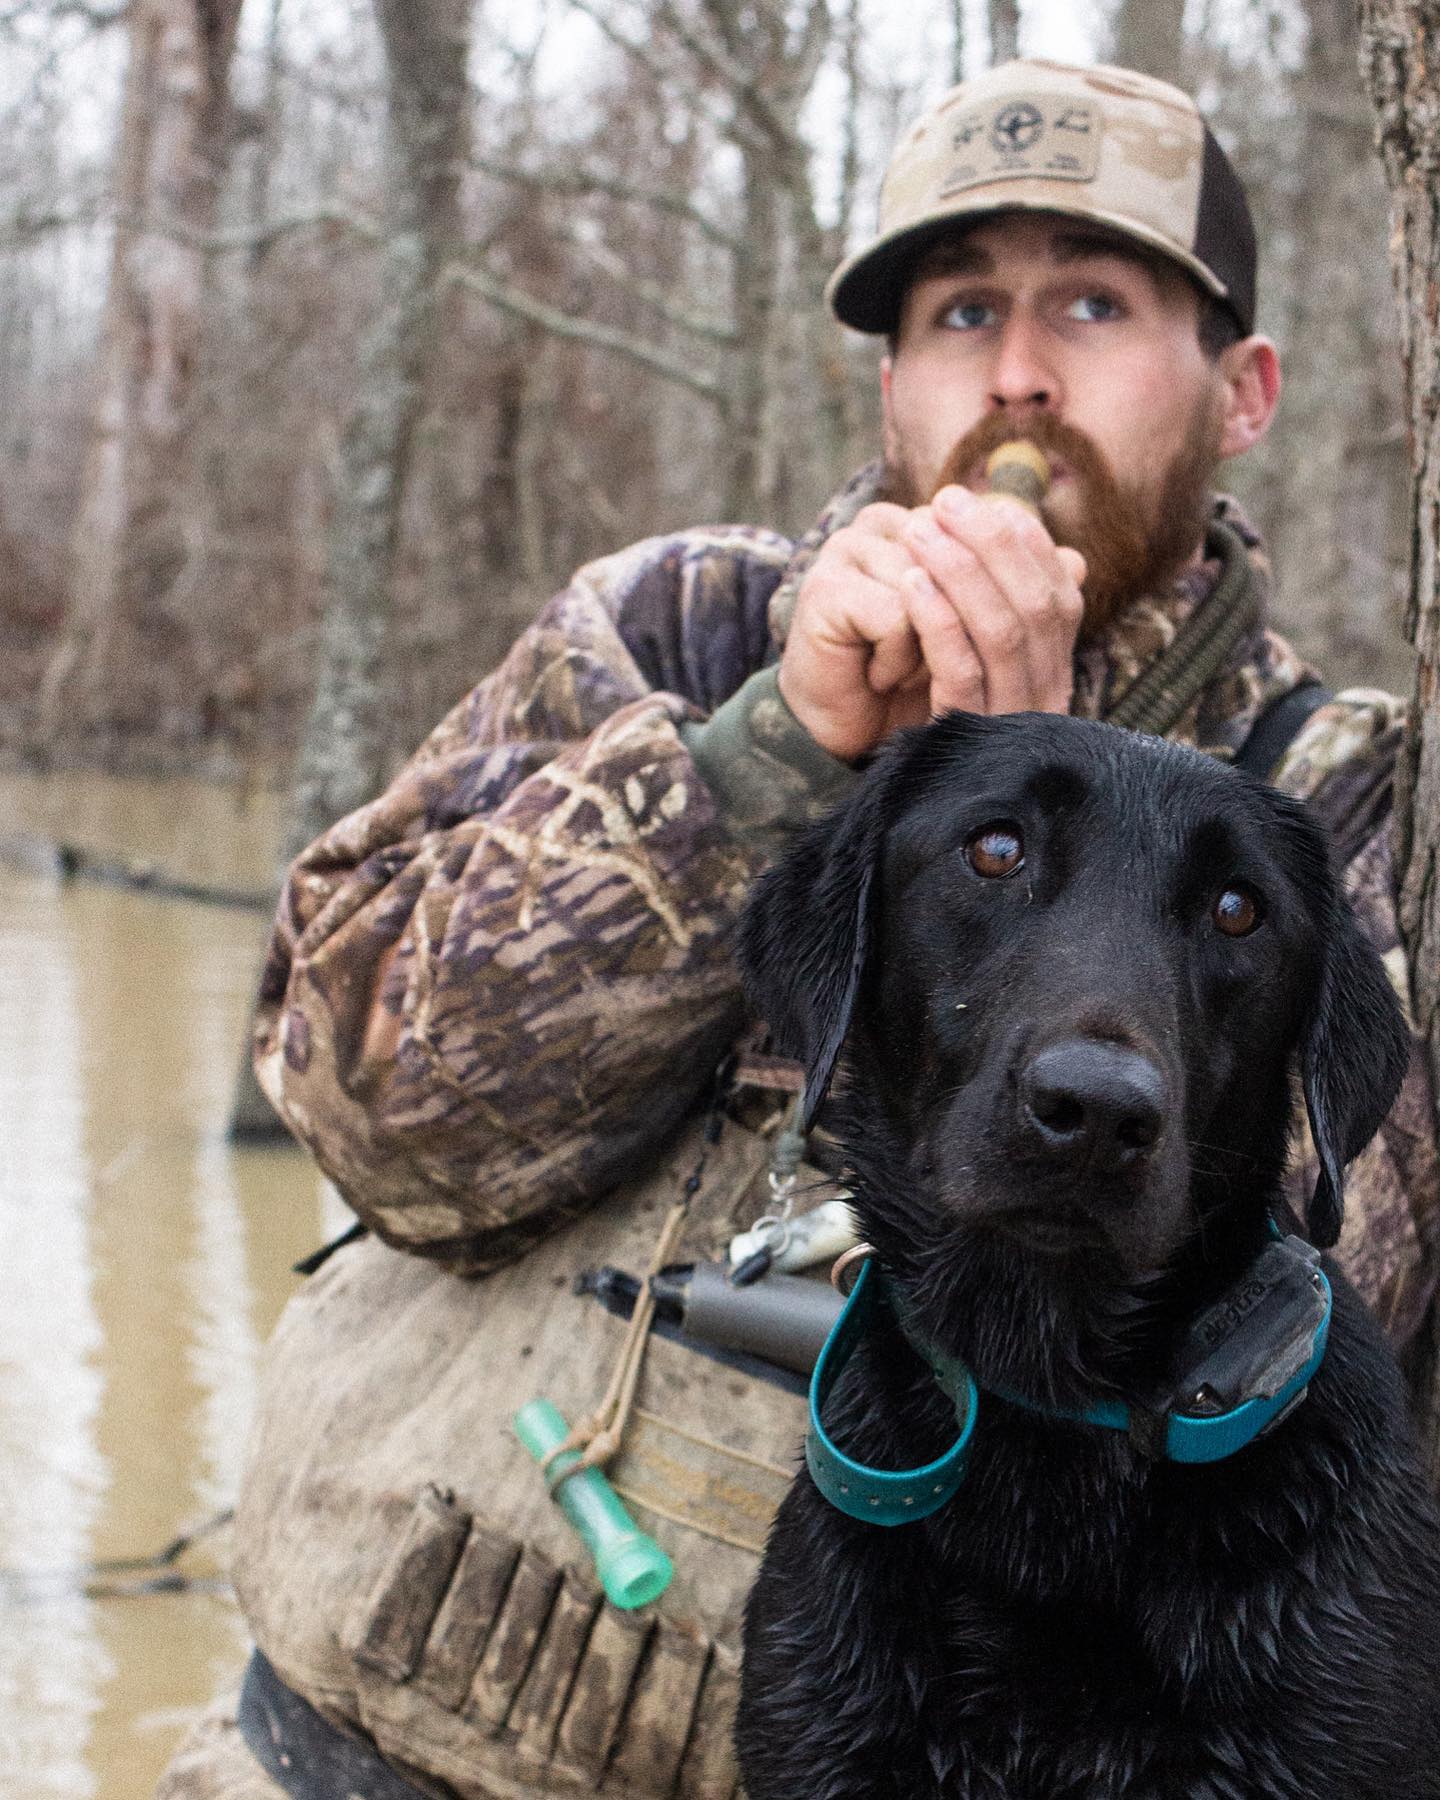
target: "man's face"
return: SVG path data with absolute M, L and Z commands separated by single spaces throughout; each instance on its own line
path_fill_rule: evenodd
M 1099 453 L 1152 539 L 1173 538 L 1177 498 L 1192 508 L 1208 488 L 1215 463 L 1226 450 L 1226 378 L 1197 341 L 1199 295 L 1182 273 L 1160 270 L 1080 220 L 1018 212 L 991 217 L 924 259 L 905 296 L 895 350 L 882 369 L 886 455 L 901 496 L 914 504 L 932 495 L 958 439 L 994 414 L 1022 421 L 1042 412 L 1084 435 Z M 1085 549 L 1087 485 L 1062 453 L 1052 456 L 1053 478 L 1045 512 L 1056 537 Z M 1178 565 L 1198 547 L 1199 515 L 1194 509 L 1183 530 L 1193 533 L 1169 560 Z M 983 457 L 961 476 L 968 486 L 983 486 Z

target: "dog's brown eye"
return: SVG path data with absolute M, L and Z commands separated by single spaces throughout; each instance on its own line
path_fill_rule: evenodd
M 1243 887 L 1235 886 L 1223 890 L 1217 898 L 1212 909 L 1212 920 L 1219 931 L 1231 937 L 1243 937 L 1255 930 L 1262 920 L 1262 910 L 1257 897 Z
M 971 839 L 966 846 L 966 858 L 977 874 L 987 878 L 997 878 L 1010 874 L 1024 862 L 1023 841 L 1018 828 L 1005 824 L 995 824 L 987 827 Z

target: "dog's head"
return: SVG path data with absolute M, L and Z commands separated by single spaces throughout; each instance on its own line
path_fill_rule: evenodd
M 755 890 L 741 930 L 741 963 L 751 994 L 785 1051 L 803 1059 L 812 1115 L 839 1071 L 840 1118 L 866 1235 L 901 1265 L 958 1232 L 1003 1243 L 1020 1262 L 1142 1279 L 1241 1235 L 1254 1243 L 1281 1174 L 1292 1120 L 1290 1071 L 1298 1065 L 1321 1169 L 1307 1218 L 1313 1240 L 1328 1247 L 1340 1230 L 1342 1169 L 1378 1129 L 1402 1078 L 1409 1042 L 1389 981 L 1336 886 L 1323 832 L 1301 806 L 1195 752 L 1091 723 L 1040 715 L 985 719 L 958 713 L 896 739 L 875 762 L 847 804 L 805 836 Z

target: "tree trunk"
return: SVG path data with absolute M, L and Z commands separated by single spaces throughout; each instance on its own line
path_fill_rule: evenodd
M 1178 85 L 1183 85 L 1185 40 L 1183 26 L 1185 0 L 1120 0 L 1112 22 L 1112 60 L 1122 65 Z
M 964 81 L 966 74 L 966 28 L 964 0 L 950 0 L 949 9 L 950 50 L 949 57 L 949 79 L 952 84 L 957 85 Z
M 460 237 L 459 176 L 468 155 L 469 125 L 466 74 L 469 20 L 467 0 L 376 0 L 386 62 L 386 234 L 382 257 L 380 306 L 359 353 L 354 406 L 344 436 L 332 527 L 315 697 L 301 745 L 288 846 L 294 854 L 334 820 L 372 797 L 382 781 L 389 752 L 386 651 L 402 506 L 415 431 L 423 409 L 428 363 L 439 342 L 440 276 Z
M 424 410 L 431 362 L 441 341 L 441 275 L 460 238 L 459 181 L 468 153 L 468 0 L 376 0 L 386 63 L 386 207 L 379 310 L 362 345 L 356 373 L 355 403 L 343 438 L 331 530 L 315 696 L 302 739 L 284 857 L 287 862 L 338 818 L 372 798 L 383 781 L 388 756 L 393 672 L 385 667 L 402 511 L 418 423 Z M 231 1106 L 231 1138 L 262 1138 L 279 1129 L 251 1070 L 247 1046 Z
M 246 208 L 250 227 L 257 237 L 251 256 L 252 267 L 258 267 L 263 253 L 261 237 L 270 219 L 272 187 L 283 134 L 281 87 L 283 61 L 281 25 L 284 0 L 269 0 L 264 59 L 263 90 L 255 121 L 246 189 Z
M 1290 302 L 1281 336 L 1287 352 L 1284 426 L 1291 452 L 1273 458 L 1273 493 L 1268 512 L 1272 548 L 1280 578 L 1276 615 L 1282 630 L 1300 632 L 1319 646 L 1330 682 L 1374 680 L 1397 629 L 1389 568 L 1402 549 L 1401 449 L 1386 436 L 1401 407 L 1388 278 L 1380 254 L 1385 185 L 1373 151 L 1373 116 L 1356 79 L 1359 0 L 1310 0 L 1308 46 L 1296 88 L 1297 182 L 1291 204 L 1306 228 L 1296 235 L 1288 282 Z M 1337 255 L 1337 246 L 1353 240 L 1361 220 L 1371 222 L 1374 254 Z
M 129 21 L 129 56 L 115 164 L 116 231 L 100 346 L 94 421 L 71 548 L 68 619 L 42 688 L 39 725 L 46 743 L 153 731 L 180 723 L 186 708 L 184 669 L 189 633 L 185 612 L 189 444 L 202 316 L 204 236 L 213 226 L 225 164 L 229 114 L 228 76 L 241 0 L 134 0 Z
M 732 361 L 727 442 L 729 450 L 724 508 L 726 518 L 773 523 L 768 477 L 771 462 L 769 436 L 771 426 L 770 385 L 779 293 L 779 231 L 782 212 L 774 147 L 745 144 L 741 151 L 743 161 L 742 244 L 734 259 L 732 285 L 736 346 Z
M 1361 60 L 1378 116 L 1378 140 L 1391 192 L 1393 265 L 1399 294 L 1412 476 L 1412 518 L 1408 631 L 1418 651 L 1416 697 L 1401 786 L 1399 840 L 1402 927 L 1411 961 L 1414 1009 L 1440 1093 L 1440 92 L 1433 73 L 1440 67 L 1440 16 L 1431 0 L 1362 0 Z M 1440 1392 L 1432 1362 L 1421 1391 L 1421 1433 L 1433 1474 L 1440 1474 Z
M 513 511 L 516 558 L 521 585 L 533 595 L 541 595 L 549 584 L 545 493 L 541 477 L 547 455 L 554 453 L 551 438 L 559 387 L 558 346 L 554 339 L 534 330 L 526 332 L 518 375 L 518 418 L 513 443 Z M 517 564 L 512 564 L 510 574 L 513 581 Z
M 1019 53 L 1020 0 L 988 0 L 988 16 L 991 65 L 997 65 L 1015 58 Z

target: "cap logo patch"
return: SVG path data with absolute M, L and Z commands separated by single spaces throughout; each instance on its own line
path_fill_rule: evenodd
M 1038 96 L 1034 100 L 1009 101 L 997 108 L 973 109 L 958 117 L 951 128 L 955 160 L 939 185 L 938 197 L 947 197 L 974 185 L 999 179 L 1029 177 L 1081 181 L 1094 180 L 1098 165 L 1102 115 L 1098 107 L 1063 98 Z
M 1030 103 L 1006 105 L 996 116 L 991 129 L 991 141 L 994 148 L 1001 155 L 1018 154 L 1030 149 L 1044 133 L 1044 120 L 1039 111 Z

